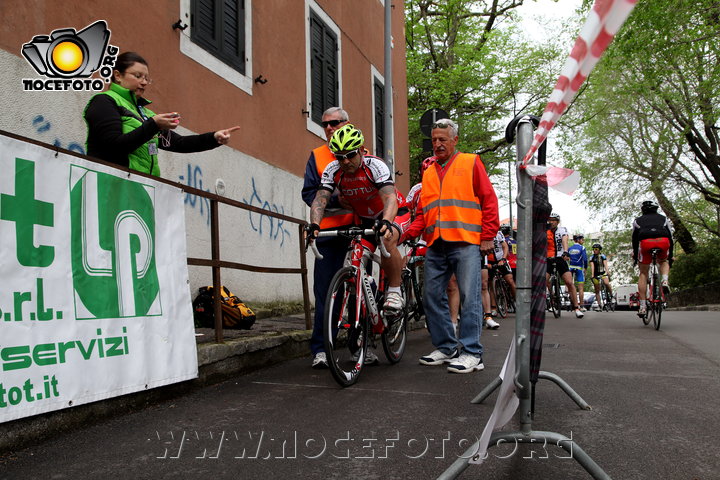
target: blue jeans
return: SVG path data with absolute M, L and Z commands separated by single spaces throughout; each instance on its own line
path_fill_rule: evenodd
M 314 269 L 313 286 L 313 290 L 315 298 L 315 310 L 313 330 L 310 342 L 310 346 L 312 355 L 325 351 L 324 345 L 323 324 L 326 298 L 332 279 L 336 272 L 342 268 L 343 262 L 347 252 L 350 240 L 343 237 L 325 237 L 316 239 L 316 245 L 321 254 L 325 258 L 315 260 Z
M 427 249 L 424 268 L 424 285 L 425 289 L 423 301 L 428 329 L 434 346 L 445 354 L 450 354 L 457 349 L 474 356 L 481 357 L 484 350 L 479 340 L 482 330 L 481 273 L 481 254 L 479 246 L 462 242 L 448 242 L 438 239 Z M 456 275 L 460 296 L 459 338 L 456 338 L 450 316 L 446 289 L 452 274 Z

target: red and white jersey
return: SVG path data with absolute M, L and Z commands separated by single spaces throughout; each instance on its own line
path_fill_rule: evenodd
M 416 212 L 420 199 L 420 195 L 422 187 L 422 183 L 418 183 L 412 187 L 408 193 L 406 197 L 406 201 L 404 206 L 410 209 L 413 214 Z
M 352 175 L 342 171 L 337 160 L 329 163 L 322 174 L 320 187 L 332 192 L 337 188 L 340 194 L 351 206 L 354 212 L 361 218 L 375 219 L 382 213 L 384 206 L 382 199 L 379 194 L 379 190 L 385 186 L 395 187 L 390 172 L 383 160 L 375 156 L 365 155 L 358 169 Z M 395 188 L 399 206 L 405 201 L 403 196 Z

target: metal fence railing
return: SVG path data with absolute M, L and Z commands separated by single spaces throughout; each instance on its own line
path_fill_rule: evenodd
M 306 221 L 254 206 L 173 181 L 132 170 L 52 145 L 0 130 L 1 135 L 49 149 L 55 155 L 62 153 L 107 166 L 112 168 L 173 186 L 189 194 L 205 198 L 210 202 L 211 246 L 210 258 L 203 258 L 187 257 L 187 265 L 212 267 L 213 288 L 215 292 L 221 291 L 221 268 L 241 270 L 264 273 L 287 274 L 297 274 L 301 275 L 306 330 L 312 328 L 312 320 L 310 314 L 310 304 L 303 228 L 306 224 Z M 298 225 L 298 237 L 299 267 L 284 268 L 262 266 L 226 261 L 221 259 L 219 231 L 220 220 L 218 207 L 221 203 L 231 207 L 245 210 L 293 223 Z M 215 340 L 218 344 L 223 342 L 222 314 L 220 296 L 215 294 L 214 314 L 215 326 Z

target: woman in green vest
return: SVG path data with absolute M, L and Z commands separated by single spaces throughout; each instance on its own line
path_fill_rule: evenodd
M 109 89 L 92 97 L 85 108 L 84 116 L 88 129 L 86 146 L 88 155 L 141 172 L 161 176 L 157 159 L 158 149 L 184 153 L 206 151 L 227 143 L 232 132 L 238 129 L 238 126 L 223 130 L 196 135 L 183 136 L 172 131 L 179 125 L 180 117 L 177 112 L 156 114 L 147 107 L 151 102 L 144 97 L 146 87 L 151 83 L 148 71 L 148 64 L 141 56 L 133 52 L 126 52 L 118 56 L 113 73 L 112 82 Z

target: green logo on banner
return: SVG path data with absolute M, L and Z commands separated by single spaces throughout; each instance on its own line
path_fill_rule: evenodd
M 74 166 L 71 171 L 71 250 L 76 312 L 77 319 L 90 319 L 162 315 L 155 259 L 154 187 Z

